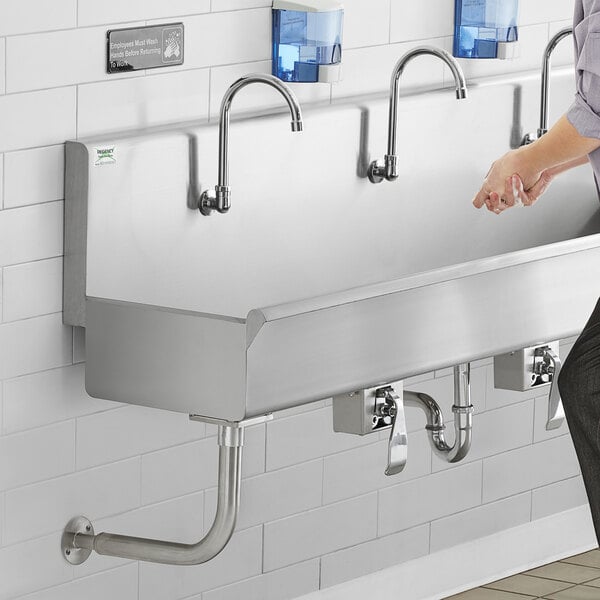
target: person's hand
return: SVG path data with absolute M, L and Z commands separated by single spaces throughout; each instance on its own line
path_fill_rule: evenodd
M 543 191 L 539 189 L 544 179 L 544 173 L 534 170 L 527 159 L 526 148 L 522 148 L 509 152 L 492 164 L 480 190 L 473 201 L 473 205 L 479 209 L 485 205 L 492 212 L 499 214 L 519 201 L 528 205 L 532 204 L 541 194 L 546 189 L 549 182 L 543 186 Z M 518 181 L 513 183 L 512 176 L 518 174 Z
M 505 185 L 505 196 L 512 205 L 521 204 L 525 206 L 531 206 L 543 195 L 550 185 L 554 177 L 552 170 L 545 170 L 540 176 L 537 182 L 530 188 L 526 190 L 522 181 L 519 175 L 515 174 L 507 178 Z M 506 207 L 509 206 L 507 201 Z

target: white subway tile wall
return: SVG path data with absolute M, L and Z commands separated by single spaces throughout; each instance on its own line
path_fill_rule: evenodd
M 261 524 L 269 520 L 278 519 L 322 506 L 323 460 L 318 460 L 245 479 L 242 485 L 242 492 L 245 502 L 241 505 L 237 528 L 246 528 Z M 215 487 L 206 492 L 205 513 L 205 522 L 209 523 L 213 521 L 216 512 L 217 496 L 217 491 Z
M 158 75 L 151 71 L 152 75 L 82 85 L 78 85 L 77 124 L 79 136 L 87 136 L 125 129 L 133 129 L 185 120 L 207 120 L 209 105 L 209 69 L 199 69 Z
M 24 437 L 36 434 L 45 438 L 44 448 L 53 449 L 44 453 L 53 457 L 55 452 L 71 456 L 47 458 L 40 457 L 39 445 L 23 451 L 24 457 L 20 462 L 26 469 L 18 478 L 33 481 L 42 479 L 38 469 L 28 468 L 27 459 L 31 462 L 38 460 L 47 467 L 46 481 L 6 492 L 5 511 L 9 516 L 6 521 L 5 542 L 9 544 L 58 530 L 74 511 L 95 519 L 134 509 L 140 505 L 140 492 L 139 457 L 83 472 L 73 473 L 73 451 L 75 431 L 59 431 L 63 424 L 51 426 L 53 431 L 46 433 L 45 428 L 15 435 L 24 438 L 21 442 L 22 449 L 27 442 L 36 443 Z M 62 444 L 71 446 L 61 450 L 58 440 L 59 434 L 67 439 Z M 63 473 L 71 473 L 61 479 L 56 476 Z M 16 476 L 9 482 L 14 487 Z
M 471 464 L 459 466 L 453 469 L 417 479 L 381 490 L 378 495 L 378 535 L 386 535 L 472 508 L 481 504 L 482 476 L 482 463 L 479 461 Z M 442 495 L 439 490 L 444 490 Z
M 539 488 L 533 490 L 532 497 L 532 519 L 535 520 L 568 510 L 572 508 L 586 504 L 587 500 L 583 481 L 580 475 L 564 480 Z
M 4 191 L 3 187 L 4 177 L 4 158 L 5 160 L 4 154 L 0 154 L 0 209 L 1 211 L 4 207 Z
M 72 363 L 72 346 L 70 333 L 62 324 L 62 316 L 59 312 L 51 315 L 32 318 L 0 325 L 0 379 L 6 379 L 61 366 L 66 366 Z
M 210 0 L 171 0 L 167 3 L 161 0 L 130 0 L 118 3 L 99 3 L 92 0 L 78 0 L 78 26 L 83 27 L 88 26 L 110 24 L 112 29 L 116 27 L 115 23 L 127 21 L 135 21 L 166 18 L 173 19 L 183 16 L 210 12 Z
M 0 214 L 0 265 L 5 266 L 45 259 L 62 255 L 63 233 L 63 202 L 49 202 L 42 204 L 12 209 L 5 209 Z
M 92 398 L 84 392 L 84 364 L 79 364 L 60 368 L 47 370 L 29 375 L 4 381 L 4 398 L 2 419 L 3 433 L 7 434 L 31 429 L 56 422 L 66 421 L 81 416 L 114 408 L 122 405 L 111 402 Z
M 3 152 L 62 143 L 67 139 L 73 139 L 76 135 L 76 116 L 77 112 L 76 87 L 59 87 L 52 89 L 28 93 L 4 95 L 0 97 L 0 151 Z
M 42 89 L 50 87 L 66 86 L 86 82 L 116 78 L 106 73 L 106 56 L 97 52 L 97 48 L 106 44 L 106 27 L 96 27 L 94 28 L 83 28 L 7 38 L 6 53 L 7 74 L 6 79 L 6 89 L 7 93 Z M 131 76 L 143 76 L 143 71 L 131 74 Z M 61 55 L 68 57 L 67 61 L 58 59 Z M 123 23 L 114 27 L 123 27 Z
M 399 42 L 452 36 L 454 29 L 454 2 L 439 2 L 439 0 L 421 0 L 421 2 L 413 2 L 403 3 L 391 1 L 390 36 L 390 42 Z
M 27 600 L 80 600 L 84 598 L 88 600 L 105 600 L 109 597 L 115 597 L 115 590 L 118 590 L 118 600 L 138 600 L 138 570 L 136 564 L 129 564 L 122 567 L 113 569 L 48 589 L 30 594 L 23 598 Z
M 140 597 L 149 600 L 163 600 L 167 598 L 186 598 L 192 595 L 259 575 L 262 571 L 263 559 L 263 526 L 236 532 L 228 545 L 216 558 L 199 566 L 187 567 L 168 566 L 150 563 L 140 563 Z
M 377 492 L 368 495 L 330 505 L 266 524 L 264 528 L 264 572 L 272 570 L 340 549 L 350 547 L 375 538 L 377 530 Z
M 6 42 L 4 38 L 0 38 L 0 94 L 4 94 L 5 90 L 5 66 L 6 62 L 5 60 Z
M 62 288 L 61 284 L 62 270 L 62 258 L 59 257 L 5 267 L 3 273 L 4 287 L 3 304 L 3 321 L 8 322 L 58 312 L 62 309 Z
M 65 30 L 77 27 L 77 0 L 60 0 L 50 3 L 39 0 L 23 0 L 17 3 L 4 2 L 0 4 L 0 35 L 7 36 L 54 30 Z
M 531 511 L 531 496 L 529 492 L 499 501 L 483 505 L 431 522 L 431 544 L 430 551 L 434 552 L 472 540 L 491 535 L 497 532 L 529 522 Z
M 320 563 L 318 559 L 314 559 L 285 568 L 257 577 L 215 590 L 207 592 L 202 596 L 195 596 L 189 600 L 238 600 L 242 598 L 246 600 L 291 600 L 299 596 L 315 591 L 319 589 Z
M 184 543 L 195 543 L 208 529 L 207 524 L 204 520 L 204 491 L 179 497 L 171 500 L 141 507 L 130 512 L 123 512 L 114 516 L 106 517 L 97 521 L 97 526 L 105 531 L 118 531 L 128 535 L 132 535 L 166 539 L 176 539 Z
M 321 579 L 322 587 L 332 586 L 403 562 L 421 557 L 429 553 L 430 533 L 430 525 L 426 524 L 388 536 L 384 536 L 356 546 L 323 556 L 321 560 Z
M 4 158 L 7 175 L 4 180 L 4 208 L 13 208 L 26 205 L 42 203 L 62 199 L 64 195 L 64 145 L 57 145 L 7 153 Z
M 585 494 L 568 431 L 545 432 L 545 392 L 510 393 L 493 388 L 493 363 L 488 359 L 473 364 L 473 399 L 476 409 L 473 451 L 466 462 L 452 467 L 431 454 L 421 411 L 408 409 L 409 461 L 406 471 L 396 479 L 384 476 L 387 433 L 365 438 L 333 433 L 331 403 L 324 401 L 278 415 L 274 422 L 248 429 L 243 469 L 242 506 L 237 532 L 228 548 L 213 561 L 200 567 L 178 568 L 96 556 L 77 568 L 64 562 L 59 551 L 60 530 L 70 517 L 82 513 L 93 519 L 97 528 L 194 542 L 207 530 L 216 508 L 216 430 L 177 415 L 90 398 L 84 390 L 85 335 L 83 329 L 63 327 L 61 311 L 62 281 L 64 140 L 179 121 L 215 119 L 226 86 L 245 72 L 270 72 L 270 0 L 124 0 L 118 3 L 89 0 L 23 0 L 0 2 L 0 600 L 96 600 L 112 597 L 122 600 L 286 600 L 449 547 L 584 504 Z M 451 50 L 454 0 L 422 0 L 418 2 L 346 0 L 344 78 L 340 84 L 294 85 L 302 103 L 327 103 L 347 96 L 386 91 L 392 66 L 404 51 L 427 42 Z M 186 28 L 185 63 L 179 67 L 108 76 L 105 72 L 105 34 L 110 28 L 183 20 Z M 570 23 L 573 0 L 521 0 L 521 59 L 463 63 L 469 78 L 538 68 L 548 37 Z M 437 87 L 450 83 L 442 64 L 423 58 L 408 69 L 402 90 Z M 412 378 L 405 387 L 433 394 L 449 415 L 453 373 L 445 370 Z M 251 89 L 240 98 L 239 112 L 280 105 L 270 90 Z M 572 63 L 572 44 L 565 40 L 553 58 L 555 65 Z M 563 357 L 573 340 L 566 340 L 561 349 Z
M 367 2 L 360 0 L 344 0 L 345 15 L 344 22 L 344 48 L 358 48 L 379 45 L 387 45 L 390 41 L 390 21 L 386 18 L 373 18 L 373 14 L 384 15 L 389 14 L 390 6 L 395 4 L 394 0 L 371 0 Z

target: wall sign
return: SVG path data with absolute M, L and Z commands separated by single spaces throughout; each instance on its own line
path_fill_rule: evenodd
M 107 73 L 116 73 L 184 64 L 184 23 L 173 23 L 171 24 L 111 30 L 107 32 Z

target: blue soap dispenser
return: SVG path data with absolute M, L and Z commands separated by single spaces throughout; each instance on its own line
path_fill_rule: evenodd
M 272 47 L 272 74 L 286 82 L 318 82 L 331 83 L 341 80 L 343 6 L 338 0 L 273 0 Z
M 501 59 L 518 58 L 518 0 L 455 0 L 455 19 L 454 56 L 459 58 L 482 59 L 496 58 Z

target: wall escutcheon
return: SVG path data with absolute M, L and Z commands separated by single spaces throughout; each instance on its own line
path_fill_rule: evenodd
M 82 516 L 76 516 L 68 522 L 62 535 L 61 542 L 62 553 L 65 559 L 70 563 L 74 565 L 79 565 L 86 561 L 93 550 L 90 549 L 75 547 L 73 543 L 76 535 L 82 533 L 94 536 L 94 529 L 91 522 L 86 518 Z

